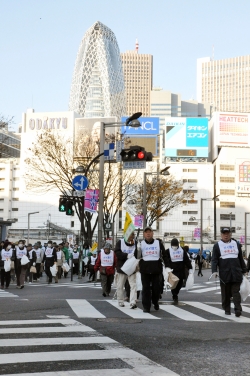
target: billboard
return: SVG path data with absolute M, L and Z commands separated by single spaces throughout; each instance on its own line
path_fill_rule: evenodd
M 159 133 L 159 118 L 157 117 L 141 117 L 137 120 L 139 120 L 141 124 L 141 126 L 137 128 L 135 128 L 128 126 L 122 126 L 121 129 L 121 133 L 124 134 L 131 136 L 132 135 L 144 135 L 142 136 L 151 135 L 158 135 Z M 126 121 L 127 117 L 122 117 L 121 121 L 124 122 Z
M 250 134 L 249 130 L 250 120 L 248 114 L 230 113 L 223 113 L 217 112 L 219 113 L 215 113 L 214 125 L 214 129 L 216 137 L 216 145 L 227 146 L 243 146 L 250 147 Z
M 237 159 L 236 160 L 236 188 L 235 190 L 237 195 L 243 196 L 247 194 L 248 196 L 250 193 L 250 158 L 248 159 L 239 158 Z
M 170 117 L 165 119 L 166 132 L 165 147 L 165 156 L 170 157 L 208 157 L 208 140 L 209 136 L 208 131 L 208 119 L 199 117 L 195 118 Z

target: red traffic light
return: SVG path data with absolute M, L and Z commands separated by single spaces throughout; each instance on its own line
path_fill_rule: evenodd
M 145 152 L 143 151 L 139 151 L 137 155 L 137 157 L 141 160 L 143 160 L 145 157 Z

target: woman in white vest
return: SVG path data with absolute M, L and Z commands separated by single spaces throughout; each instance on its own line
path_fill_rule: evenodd
M 94 268 L 97 258 L 97 252 L 95 251 L 89 258 L 87 265 L 88 270 L 89 274 L 89 280 L 90 282 L 92 277 L 92 283 L 95 279 L 95 273 Z
M 167 266 L 171 269 L 173 269 L 173 274 L 177 276 L 179 279 L 177 286 L 173 289 L 171 290 L 174 303 L 178 303 L 178 295 L 180 290 L 183 286 L 183 281 L 186 277 L 185 271 L 186 267 L 188 269 L 190 274 L 193 273 L 192 265 L 187 253 L 180 247 L 179 242 L 176 238 L 175 238 L 171 240 L 171 244 L 170 248 L 166 250 L 167 254 L 167 260 L 168 258 Z
M 58 280 L 61 279 L 62 273 L 62 267 L 64 262 L 65 264 L 65 255 L 63 251 L 62 250 L 63 246 L 62 242 L 61 244 L 55 246 L 56 253 L 57 257 L 57 273 L 55 277 L 55 283 L 58 283 Z
M 94 267 L 94 271 L 96 272 L 100 269 L 100 274 L 102 290 L 102 295 L 105 297 L 110 295 L 111 287 L 112 282 L 113 282 L 116 264 L 116 258 L 115 254 L 113 250 L 111 250 L 111 245 L 110 243 L 106 243 L 103 248 L 99 254 L 96 262 Z
M 79 267 L 79 256 L 80 254 L 78 250 L 78 249 L 79 248 L 74 246 L 73 251 L 70 256 L 71 260 L 72 258 L 73 268 L 73 274 L 74 274 L 78 275 Z
M 127 279 L 130 286 L 130 293 L 129 297 L 130 303 L 130 309 L 136 309 L 137 307 L 136 303 L 137 297 L 136 275 L 135 271 L 131 276 L 127 276 L 121 269 L 127 259 L 133 256 L 137 257 L 137 244 L 134 238 L 134 231 L 128 238 L 126 242 L 124 238 L 120 240 L 116 243 L 115 252 L 117 259 L 117 295 L 118 305 L 121 307 L 125 307 L 124 300 L 124 289 L 125 283 Z
M 214 245 L 212 255 L 212 271 L 217 277 L 217 269 L 219 268 L 220 285 L 221 289 L 222 307 L 224 310 L 226 315 L 231 315 L 231 303 L 230 299 L 232 295 L 234 305 L 235 315 L 236 317 L 240 317 L 242 312 L 240 290 L 240 286 L 243 278 L 243 274 L 247 273 L 247 269 L 242 255 L 242 251 L 240 245 L 233 239 L 231 239 L 231 233 L 230 229 L 225 227 L 221 229 L 221 240 Z
M 36 261 L 36 267 L 37 273 L 34 274 L 33 282 L 34 281 L 38 281 L 40 280 L 41 268 L 41 264 L 43 259 L 44 253 L 44 251 L 39 243 L 36 243 L 34 246 L 34 250 L 36 253 L 37 258 Z
M 52 248 L 52 244 L 50 243 L 48 243 L 48 247 L 46 249 L 44 253 L 43 261 L 45 266 L 45 272 L 48 278 L 48 284 L 51 284 L 52 282 L 52 275 L 50 269 L 53 265 L 57 263 L 57 256 L 55 248 Z
M 21 289 L 24 288 L 24 284 L 26 272 L 28 267 L 28 264 L 24 265 L 21 265 L 21 260 L 24 255 L 27 256 L 27 250 L 25 246 L 24 245 L 23 241 L 19 241 L 14 252 L 15 271 L 17 280 L 17 288 Z
M 0 260 L 1 278 L 1 289 L 4 289 L 4 280 L 5 282 L 5 288 L 8 289 L 10 282 L 10 276 L 11 270 L 7 271 L 5 271 L 4 266 L 4 262 L 7 260 L 11 260 L 13 256 L 13 250 L 11 244 L 9 244 L 2 248 L 2 249 L 0 252 Z

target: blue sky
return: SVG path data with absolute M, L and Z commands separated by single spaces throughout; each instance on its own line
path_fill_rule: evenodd
M 69 94 L 75 59 L 80 42 L 86 30 L 97 20 L 110 27 L 116 36 L 121 52 L 134 49 L 136 37 L 139 41 L 139 52 L 153 54 L 153 84 L 182 95 L 183 99 L 196 98 L 196 59 L 200 57 L 211 56 L 213 44 L 215 59 L 219 59 L 250 54 L 249 38 L 250 34 L 250 0 L 123 0 L 0 0 L 0 12 L 1 16 L 0 31 L 0 114 L 7 116 L 14 116 L 14 129 L 21 120 L 22 113 L 31 107 L 38 111 L 63 111 L 68 109 Z

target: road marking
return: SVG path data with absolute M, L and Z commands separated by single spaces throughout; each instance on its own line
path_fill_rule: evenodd
M 125 314 L 135 319 L 159 319 L 161 318 L 151 315 L 153 314 L 143 312 L 143 310 L 139 308 L 133 309 L 130 308 L 130 304 L 124 301 L 125 307 L 119 307 L 117 301 L 110 300 L 106 300 L 107 302 Z
M 183 302 L 185 303 L 192 306 L 202 310 L 213 314 L 219 316 L 224 318 L 222 319 L 226 319 L 239 323 L 250 323 L 250 318 L 243 317 L 237 318 L 234 316 L 233 315 L 229 316 L 230 315 L 225 315 L 224 311 L 215 307 L 209 306 L 203 303 L 197 302 Z
M 76 331 L 75 327 L 73 326 L 68 326 L 64 327 L 39 327 L 33 328 L 35 327 L 17 328 L 8 328 L 0 329 L 0 334 L 12 334 L 27 333 L 31 334 L 32 333 L 68 333 Z M 77 331 L 82 332 L 88 332 L 93 331 L 95 330 L 87 326 L 83 325 L 84 326 L 77 326 Z
M 14 346 L 12 347 L 24 346 L 24 341 L 25 343 L 25 347 L 28 346 L 35 346 L 58 345 L 63 345 L 67 344 L 71 345 L 76 344 L 78 345 L 83 344 L 96 344 L 113 343 L 117 343 L 117 341 L 110 339 L 112 338 L 99 336 L 97 337 L 65 337 L 59 338 L 61 337 L 51 338 L 44 338 L 10 339 L 0 339 L 0 347 L 9 347 Z
M 161 304 L 160 309 L 177 317 L 183 320 L 188 321 L 210 321 L 199 316 L 189 312 L 185 310 L 180 308 L 173 305 L 162 305 Z
M 28 320 L 12 320 L 0 321 L 0 326 L 13 325 L 24 325 L 43 324 L 56 324 L 71 325 L 75 325 L 79 322 L 73 319 L 61 319 L 55 318 L 53 319 L 46 319 Z
M 71 308 L 79 318 L 103 318 L 107 317 L 105 316 L 98 311 L 94 306 L 90 304 L 87 300 L 83 299 L 66 299 L 66 300 Z
M 204 293 L 210 291 L 218 290 L 217 287 L 211 287 L 209 288 L 205 288 L 197 290 L 198 291 L 192 290 L 193 291 L 188 290 L 188 292 L 195 293 Z

